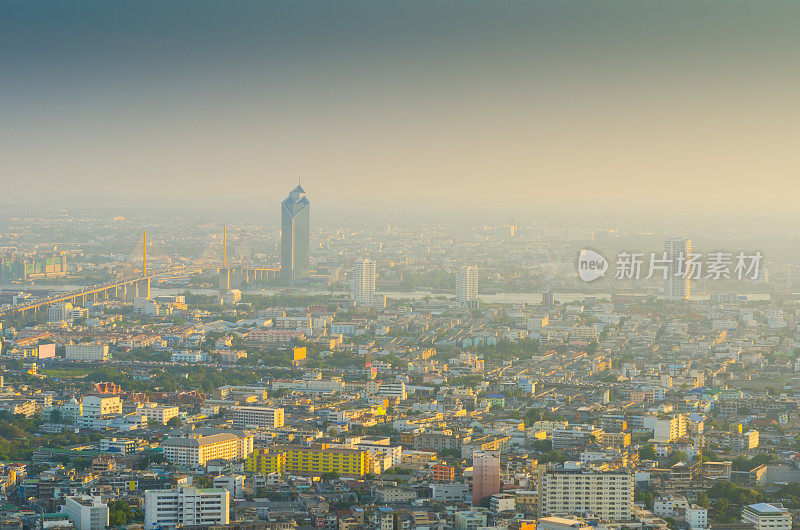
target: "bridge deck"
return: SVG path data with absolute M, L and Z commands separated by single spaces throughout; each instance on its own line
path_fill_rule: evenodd
M 70 301 L 90 295 L 122 287 L 153 278 L 185 271 L 186 267 L 181 266 L 175 268 L 158 270 L 147 274 L 138 276 L 91 286 L 84 289 L 30 302 L 13 305 L 10 307 L 0 310 L 0 317 L 12 315 L 15 313 L 23 313 L 56 303 Z

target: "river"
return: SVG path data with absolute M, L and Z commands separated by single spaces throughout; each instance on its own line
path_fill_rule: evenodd
M 490 304 L 511 304 L 516 303 L 539 304 L 542 299 L 542 292 L 528 292 L 522 293 L 511 292 L 507 293 L 487 294 L 478 296 L 482 302 Z M 275 288 L 256 288 L 244 288 L 243 293 L 271 295 L 282 294 L 291 296 L 348 295 L 348 291 L 332 291 L 325 289 L 294 289 L 290 290 Z M 51 290 L 55 292 L 63 292 L 86 288 L 86 286 L 78 285 L 31 284 L 8 283 L 0 285 L 0 290 L 23 290 L 36 291 Z M 613 293 L 605 292 L 554 292 L 555 300 L 568 303 L 583 300 L 587 298 L 594 298 L 600 300 L 610 300 Z M 404 299 L 417 300 L 427 297 L 448 296 L 452 295 L 432 293 L 427 291 L 382 291 L 377 293 L 392 299 L 400 300 Z M 152 286 L 151 291 L 151 296 L 165 295 L 173 295 L 188 290 L 184 287 L 164 288 Z M 771 296 L 767 293 L 741 294 L 749 300 L 769 300 Z M 199 294 L 217 294 L 219 290 L 204 288 L 192 288 L 188 291 Z M 694 301 L 702 301 L 710 299 L 708 294 L 695 294 L 690 299 Z M 643 295 L 646 293 L 617 293 L 621 295 Z

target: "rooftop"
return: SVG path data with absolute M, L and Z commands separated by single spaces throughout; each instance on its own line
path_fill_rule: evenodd
M 756 512 L 760 514 L 782 514 L 785 510 L 782 505 L 774 505 L 766 503 L 758 503 L 756 504 L 748 505 L 746 508 L 752 511 Z

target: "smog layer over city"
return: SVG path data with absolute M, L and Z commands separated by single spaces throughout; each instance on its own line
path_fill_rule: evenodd
M 783 1 L 420 1 L 190 0 L 128 2 L 0 1 L 0 526 L 1 530 L 788 530 L 800 527 L 800 215 L 797 210 L 800 124 L 800 3 Z

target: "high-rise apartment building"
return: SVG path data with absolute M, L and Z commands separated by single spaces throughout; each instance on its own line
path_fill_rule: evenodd
M 575 469 L 556 468 L 547 470 L 540 478 L 540 516 L 573 516 L 588 513 L 596 514 L 604 521 L 621 521 L 630 520 L 633 508 L 634 484 L 633 477 L 629 472 L 616 470 L 608 472 L 585 471 L 579 468 Z
M 437 483 L 453 483 L 455 475 L 454 467 L 441 464 L 435 464 L 433 467 L 433 473 L 432 482 Z
M 54 323 L 59 322 L 71 322 L 73 319 L 73 304 L 66 302 L 54 304 L 48 308 L 48 322 Z
M 208 428 L 198 428 L 184 436 L 170 436 L 161 443 L 166 461 L 181 465 L 205 465 L 208 460 L 234 460 L 246 458 L 253 452 L 254 435 L 246 431 L 212 429 Z
M 691 256 L 692 248 L 692 243 L 690 239 L 685 239 L 670 237 L 665 241 L 664 248 L 665 257 L 668 261 L 666 276 L 664 280 L 664 295 L 666 299 L 673 300 L 681 300 L 688 299 L 691 294 L 691 269 L 688 264 L 688 261 Z
M 548 289 L 547 291 L 543 292 L 541 305 L 543 310 L 548 311 L 553 310 L 554 302 L 554 296 L 552 290 Z
M 375 262 L 369 259 L 363 259 L 357 263 L 352 272 L 351 281 L 352 295 L 357 307 L 371 308 L 375 302 L 376 265 Z
M 65 354 L 67 360 L 86 361 L 98 361 L 103 362 L 109 359 L 109 345 L 106 343 L 78 343 L 76 344 L 70 344 L 66 345 Z
M 206 527 L 229 524 L 230 495 L 227 490 L 220 488 L 199 489 L 192 487 L 185 486 L 177 489 L 165 490 L 146 490 L 145 495 L 145 529 L 150 530 L 157 528 L 167 529 L 187 526 Z
M 456 294 L 457 300 L 462 306 L 469 307 L 477 307 L 478 301 L 478 270 L 476 266 L 462 266 L 457 273 L 456 286 Z
M 271 450 L 271 447 L 256 447 L 251 455 L 249 455 L 245 461 L 245 471 L 263 474 L 277 473 L 281 474 L 285 472 L 286 464 L 286 451 L 275 448 Z
M 282 219 L 281 248 L 281 275 L 286 282 L 293 284 L 308 278 L 310 267 L 310 202 L 304 189 L 298 184 L 282 203 L 281 215 Z
M 359 449 L 332 447 L 328 444 L 314 444 L 310 446 L 288 445 L 283 446 L 277 445 L 266 448 L 259 448 L 246 458 L 245 469 L 252 472 L 269 473 L 284 473 L 315 476 L 320 476 L 327 473 L 337 473 L 341 475 L 353 477 L 362 477 L 371 471 L 370 451 Z
M 405 383 L 401 381 L 393 383 L 382 383 L 379 388 L 378 395 L 386 397 L 397 398 L 401 400 L 405 400 L 408 399 L 408 395 Z
M 473 453 L 473 506 L 479 505 L 483 499 L 500 492 L 500 451 L 477 451 Z
M 245 428 L 253 426 L 260 428 L 267 428 L 271 429 L 276 428 L 283 427 L 284 423 L 284 408 L 276 408 L 252 406 L 237 406 L 232 408 L 233 414 L 233 426 L 236 428 Z

